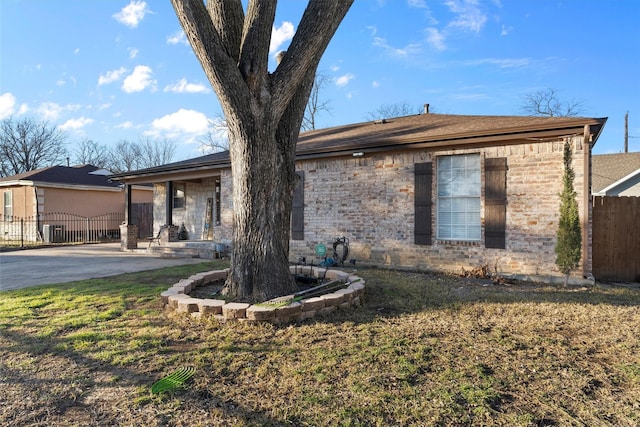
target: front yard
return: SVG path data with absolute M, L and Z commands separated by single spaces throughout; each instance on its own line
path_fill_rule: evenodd
M 108 425 L 163 426 L 388 426 L 392 425 L 637 426 L 640 422 L 640 287 L 599 285 L 592 289 L 523 285 L 489 285 L 483 281 L 440 275 L 358 268 L 358 274 L 366 280 L 365 305 L 294 325 L 278 326 L 194 321 L 186 315 L 168 317 L 161 309 L 158 294 L 173 283 L 192 274 L 225 266 L 218 261 L 141 273 L 0 293 L 0 424 L 16 426 L 103 426 Z M 176 391 L 155 395 L 150 392 L 152 383 L 184 366 L 195 367 L 195 375 Z

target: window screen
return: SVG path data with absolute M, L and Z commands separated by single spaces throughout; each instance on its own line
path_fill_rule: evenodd
M 439 157 L 437 165 L 437 227 L 438 239 L 447 240 L 463 240 L 474 241 L 481 240 L 480 207 L 481 182 L 480 177 L 480 156 L 476 154 Z

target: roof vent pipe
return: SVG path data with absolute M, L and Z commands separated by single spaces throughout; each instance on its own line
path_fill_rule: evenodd
M 425 104 L 424 105 L 424 114 L 429 114 L 429 104 L 427 103 Z

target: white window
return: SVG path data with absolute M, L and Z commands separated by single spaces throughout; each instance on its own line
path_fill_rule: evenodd
M 13 191 L 9 190 L 8 191 L 4 191 L 3 200 L 4 200 L 3 204 L 4 208 L 3 211 L 4 219 L 9 221 L 12 220 L 13 213 L 12 204 L 12 192 Z
M 444 156 L 438 158 L 437 167 L 437 229 L 438 239 L 447 240 L 476 241 L 481 240 L 480 201 L 481 189 L 480 156 L 476 154 Z
M 185 183 L 174 183 L 173 188 L 173 208 L 176 209 L 185 208 Z

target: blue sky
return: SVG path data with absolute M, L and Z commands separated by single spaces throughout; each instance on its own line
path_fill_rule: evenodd
M 640 151 L 640 0 L 356 0 L 324 55 L 318 71 L 331 79 L 320 94 L 332 110 L 317 117 L 318 128 L 364 121 L 382 105 L 407 104 L 417 109 L 427 102 L 434 113 L 488 115 L 519 115 L 524 95 L 548 88 L 556 89 L 562 101 L 583 103 L 585 116 L 610 118 L 593 152 L 598 154 L 622 152 L 624 140 L 624 114 L 629 111 L 629 151 Z M 173 139 L 177 146 L 175 161 L 200 155 L 198 139 L 206 132 L 208 121 L 218 119 L 222 113 L 216 97 L 183 34 L 169 0 L 158 1 L 126 0 L 1 0 L 0 5 L 0 117 L 35 118 L 60 127 L 67 134 L 70 151 L 78 141 L 88 138 L 111 147 L 123 139 L 134 141 L 141 137 Z M 306 4 L 303 0 L 280 0 L 272 40 L 273 55 L 287 47 Z

